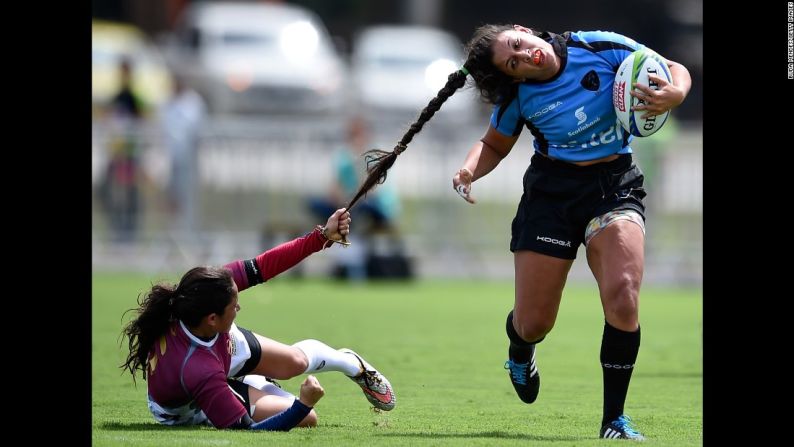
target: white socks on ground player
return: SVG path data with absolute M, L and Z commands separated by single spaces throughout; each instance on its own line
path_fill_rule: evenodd
M 317 340 L 307 339 L 296 343 L 292 345 L 304 352 L 308 359 L 308 366 L 304 373 L 309 373 L 331 371 L 342 372 L 351 377 L 357 376 L 361 371 L 361 367 L 357 358 L 350 354 L 340 352 Z

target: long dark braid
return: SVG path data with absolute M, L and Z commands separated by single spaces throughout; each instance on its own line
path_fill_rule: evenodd
M 381 184 L 386 180 L 387 172 L 393 165 L 398 155 L 404 151 L 413 138 L 439 109 L 444 102 L 465 84 L 467 75 L 471 75 L 483 101 L 492 104 L 508 102 L 515 94 L 517 85 L 512 78 L 498 70 L 493 64 L 493 45 L 501 32 L 512 29 L 512 25 L 498 25 L 488 24 L 478 27 L 465 47 L 467 57 L 463 67 L 449 76 L 446 84 L 421 112 L 418 119 L 411 126 L 391 152 L 374 149 L 364 153 L 367 167 L 368 176 L 346 208 L 350 210 L 360 198 L 365 196 L 376 184 Z M 536 31 L 531 32 L 537 36 Z
M 146 380 L 150 349 L 157 339 L 166 333 L 170 324 L 176 320 L 181 320 L 189 327 L 197 327 L 205 316 L 214 313 L 221 315 L 232 298 L 233 290 L 231 272 L 225 268 L 211 267 L 195 267 L 184 274 L 179 283 L 175 285 L 167 284 L 155 284 L 148 293 L 138 299 L 139 308 L 126 311 L 136 311 L 138 316 L 127 324 L 121 333 L 128 338 L 129 353 L 125 361 L 119 366 L 124 370 L 129 370 L 135 380 L 137 370 L 141 370 L 142 376 Z
M 463 68 L 450 74 L 446 84 L 421 112 L 418 118 L 404 135 L 391 152 L 374 149 L 363 153 L 366 161 L 368 175 L 353 198 L 346 207 L 347 211 L 351 209 L 360 198 L 365 196 L 369 190 L 377 184 L 381 184 L 386 180 L 387 172 L 393 165 L 398 155 L 404 151 L 415 135 L 421 131 L 425 123 L 431 119 L 445 101 L 465 84 L 468 71 L 465 64 Z

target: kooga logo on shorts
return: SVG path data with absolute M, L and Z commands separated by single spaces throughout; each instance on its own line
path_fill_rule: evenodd
M 571 242 L 569 241 L 563 241 L 543 236 L 538 236 L 537 235 L 536 240 L 540 240 L 546 242 L 568 247 L 571 247 Z

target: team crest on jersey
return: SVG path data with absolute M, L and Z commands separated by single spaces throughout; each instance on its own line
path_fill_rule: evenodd
M 230 355 L 233 356 L 236 354 L 236 344 L 231 336 L 227 341 L 227 349 Z
M 598 91 L 600 84 L 600 80 L 597 74 L 594 70 L 591 70 L 582 78 L 580 82 L 583 87 L 588 90 L 593 91 Z

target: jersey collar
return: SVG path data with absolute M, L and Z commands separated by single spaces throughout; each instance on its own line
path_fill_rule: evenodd
M 180 319 L 179 321 L 180 326 L 184 333 L 191 341 L 191 343 L 206 347 L 212 347 L 218 339 L 219 333 L 214 336 L 210 341 L 204 341 L 192 334 L 188 328 L 184 324 Z

